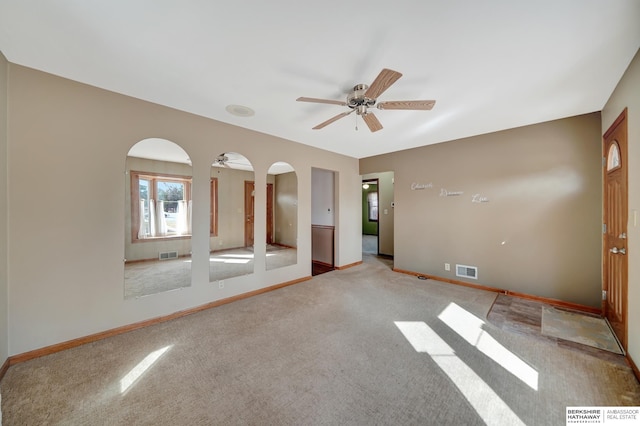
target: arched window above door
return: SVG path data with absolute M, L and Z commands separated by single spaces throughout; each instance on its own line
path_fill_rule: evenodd
M 609 148 L 607 156 L 607 170 L 608 172 L 616 169 L 620 167 L 621 163 L 620 150 L 617 141 L 613 141 Z

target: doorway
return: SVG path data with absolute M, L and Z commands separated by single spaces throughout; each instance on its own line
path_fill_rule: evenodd
M 244 231 L 245 237 L 245 247 L 253 247 L 254 243 L 254 223 L 255 201 L 255 181 L 245 181 L 244 200 L 244 209 L 246 218 L 245 223 Z
M 362 239 L 363 245 L 362 249 L 363 253 L 379 255 L 379 179 L 367 179 L 362 181 Z
M 273 212 L 274 200 L 274 187 L 272 183 L 267 183 L 267 210 L 266 233 L 266 241 L 267 245 L 274 244 L 274 216 Z
M 335 212 L 337 208 L 336 194 L 337 172 L 316 168 L 312 168 L 312 194 L 311 207 L 312 213 L 311 228 L 311 236 L 312 248 L 311 257 L 312 263 L 311 267 L 313 276 L 328 272 L 335 269 L 336 248 L 335 234 L 336 219 Z
M 245 181 L 244 194 L 244 208 L 246 217 L 244 230 L 245 240 L 245 247 L 253 247 L 254 243 L 255 195 L 255 181 Z M 267 244 L 272 244 L 274 239 L 273 234 L 273 184 L 267 182 L 267 198 L 266 213 L 267 217 L 266 222 L 267 227 L 266 232 Z
M 627 348 L 627 307 L 628 263 L 626 238 L 627 238 L 628 203 L 627 182 L 628 178 L 627 165 L 627 110 L 625 109 L 603 136 L 604 176 L 604 186 L 603 209 L 604 215 L 603 238 L 603 314 L 610 323 L 624 350 Z

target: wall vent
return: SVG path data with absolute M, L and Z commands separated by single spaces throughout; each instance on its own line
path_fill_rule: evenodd
M 456 276 L 466 278 L 477 279 L 478 272 L 478 268 L 474 266 L 471 266 L 456 264 Z
M 159 255 L 159 260 L 165 260 L 174 259 L 178 258 L 178 252 L 176 251 L 171 251 L 169 252 L 160 252 Z

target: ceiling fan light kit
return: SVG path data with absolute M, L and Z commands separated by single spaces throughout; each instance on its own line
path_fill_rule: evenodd
M 337 115 L 313 127 L 314 130 L 318 130 L 354 112 L 363 118 L 372 133 L 382 129 L 383 127 L 377 117 L 368 109 L 375 107 L 381 110 L 431 110 L 435 104 L 435 100 L 390 101 L 377 103 L 377 98 L 400 78 L 403 75 L 399 72 L 384 68 L 378 75 L 371 85 L 361 84 L 355 85 L 351 91 L 347 94 L 346 102 L 334 100 L 300 97 L 296 100 L 302 102 L 323 103 L 349 107 L 351 110 Z

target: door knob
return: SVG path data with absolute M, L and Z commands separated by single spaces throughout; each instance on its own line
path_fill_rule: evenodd
M 627 238 L 626 233 L 621 233 L 618 238 L 622 239 L 626 239 Z
M 618 249 L 617 247 L 614 247 L 610 249 L 610 252 L 614 254 L 622 254 L 622 255 L 626 254 L 626 250 L 627 249 L 623 248 Z

